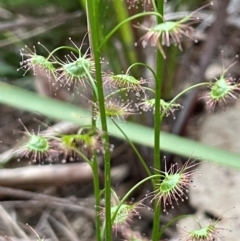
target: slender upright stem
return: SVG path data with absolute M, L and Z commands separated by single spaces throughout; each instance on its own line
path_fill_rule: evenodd
M 160 115 L 160 108 L 161 90 L 163 74 L 162 72 L 163 70 L 163 58 L 160 52 L 158 50 L 157 57 L 157 78 L 155 81 L 155 105 L 154 126 L 154 167 L 155 173 L 156 175 L 159 169 L 160 171 L 161 166 L 160 159 L 160 132 L 162 119 Z M 155 200 L 154 205 L 154 217 L 152 235 L 152 240 L 154 241 L 158 241 L 160 237 L 158 237 L 159 235 L 160 213 L 160 206 L 157 200 Z M 158 0 L 157 3 L 158 12 L 163 16 L 163 11 L 164 1 L 162 0 Z M 162 18 L 157 18 L 158 23 L 162 22 Z M 155 185 L 155 189 L 157 188 Z
M 95 202 L 95 208 L 96 214 L 95 218 L 96 234 L 97 241 L 101 241 L 101 222 L 99 213 L 100 211 L 100 197 L 99 180 L 99 171 L 97 159 L 96 154 L 93 159 L 92 165 L 91 165 L 93 173 L 94 188 Z
M 111 214 L 111 188 L 110 167 L 111 169 L 110 162 L 110 152 L 108 142 L 109 144 L 109 139 L 107 125 L 107 121 L 105 112 L 105 108 L 104 95 L 102 78 L 101 71 L 100 51 L 99 47 L 100 43 L 99 32 L 100 27 L 99 26 L 99 0 L 92 0 L 87 2 L 87 9 L 89 29 L 90 34 L 91 38 L 91 48 L 95 63 L 95 76 L 97 88 L 99 106 L 101 123 L 103 132 L 105 133 L 103 137 L 104 139 L 103 141 L 105 145 L 104 163 L 105 171 L 105 217 L 106 227 L 105 240 L 111 241 L 112 239 Z

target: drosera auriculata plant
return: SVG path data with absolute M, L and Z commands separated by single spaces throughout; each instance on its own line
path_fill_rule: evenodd
M 31 69 L 41 68 L 42 72 L 53 76 L 56 82 L 60 82 L 63 87 L 73 85 L 77 88 L 88 88 L 92 93 L 92 98 L 89 102 L 92 115 L 91 122 L 88 126 L 80 126 L 77 133 L 61 134 L 57 133 L 50 137 L 39 134 L 31 134 L 25 127 L 27 140 L 18 150 L 25 155 L 33 155 L 35 159 L 41 159 L 42 156 L 54 153 L 62 153 L 65 159 L 70 156 L 74 159 L 80 157 L 91 166 L 93 173 L 94 193 L 96 202 L 95 209 L 96 241 L 112 241 L 112 232 L 116 232 L 116 228 L 127 229 L 125 237 L 129 240 L 147 240 L 158 241 L 162 239 L 162 231 L 174 222 L 170 222 L 163 227 L 159 226 L 162 211 L 167 213 L 177 205 L 187 199 L 188 187 L 192 181 L 191 177 L 198 164 L 190 159 L 180 167 L 176 164 L 171 164 L 167 170 L 167 162 L 165 158 L 165 170 L 160 169 L 160 146 L 161 124 L 164 117 L 172 114 L 174 118 L 174 111 L 180 110 L 181 106 L 178 102 L 179 97 L 194 88 L 210 86 L 210 92 L 206 94 L 207 104 L 212 109 L 216 103 L 224 102 L 228 97 L 236 98 L 235 91 L 240 89 L 238 84 L 230 83 L 230 79 L 225 76 L 228 69 L 224 71 L 216 83 L 206 82 L 191 86 L 181 92 L 169 101 L 161 100 L 161 84 L 163 80 L 161 70 L 162 63 L 167 56 L 163 50 L 162 45 L 176 45 L 181 49 L 182 35 L 193 39 L 194 28 L 191 23 L 196 23 L 195 15 L 196 11 L 177 21 L 165 21 L 163 14 L 164 1 L 149 1 L 154 10 L 137 14 L 126 19 L 100 40 L 98 32 L 100 28 L 98 0 L 87 1 L 87 9 L 89 36 L 89 47 L 85 54 L 82 54 L 82 44 L 79 48 L 72 40 L 73 47 L 63 46 L 54 50 L 46 57 L 37 55 L 35 50 L 29 54 L 20 54 L 26 58 L 21 64 L 25 72 Z M 157 46 L 158 59 L 156 71 L 144 63 L 134 63 L 127 70 L 117 74 L 110 70 L 103 72 L 101 66 L 102 48 L 113 34 L 124 24 L 142 16 L 153 15 L 157 17 L 157 26 L 150 27 L 136 26 L 148 31 L 141 39 Z M 110 153 L 112 149 L 108 134 L 108 121 L 116 126 L 124 135 L 135 151 L 148 176 L 132 187 L 120 200 L 114 193 L 116 202 L 112 203 L 113 190 L 111 186 L 111 168 Z M 126 118 L 131 115 L 143 113 L 151 109 L 155 120 L 154 145 L 154 157 L 153 174 L 137 149 L 121 128 L 116 122 L 126 122 Z M 143 203 L 146 199 L 150 199 L 149 204 L 153 212 L 153 228 L 151 237 L 131 236 L 134 232 L 131 227 L 135 215 L 139 216 L 142 209 L 147 207 Z M 210 225 L 188 233 L 185 241 L 211 241 L 220 237 L 216 231 L 216 222 Z M 138 187 L 150 180 L 153 188 L 141 201 L 128 204 L 128 199 Z M 150 69 L 155 81 L 155 87 L 151 87 L 146 77 L 137 77 L 130 75 L 130 69 L 137 65 Z M 98 158 L 99 154 L 103 156 L 104 166 L 104 189 L 100 190 L 98 169 L 99 165 Z M 61 49 L 71 50 L 65 57 L 65 62 L 52 56 Z M 101 198 L 104 193 L 104 207 L 100 208 Z M 149 97 L 148 92 L 156 96 L 155 98 Z M 131 7 L 135 5 L 137 1 L 133 1 Z M 148 0 L 143 2 L 148 5 Z

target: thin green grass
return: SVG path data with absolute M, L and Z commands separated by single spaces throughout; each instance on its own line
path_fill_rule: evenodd
M 91 124 L 91 113 L 84 109 L 71 104 L 56 100 L 42 97 L 32 92 L 1 82 L 0 83 L 0 103 L 9 105 L 21 109 L 32 112 L 38 112 L 49 117 L 50 118 L 58 120 L 65 120 L 82 126 Z M 214 162 L 236 168 L 240 168 L 240 154 L 235 153 L 211 146 L 206 145 L 199 142 L 177 136 L 161 131 L 160 144 L 161 142 L 161 150 L 187 157 L 195 158 L 201 160 Z M 135 143 L 150 147 L 153 147 L 154 143 L 154 131 L 153 129 L 139 124 L 123 122 L 119 124 L 122 130 L 127 133 L 130 140 Z M 117 138 L 126 139 L 123 135 L 112 122 L 108 119 L 108 130 L 110 135 Z M 101 123 L 98 120 L 97 124 Z

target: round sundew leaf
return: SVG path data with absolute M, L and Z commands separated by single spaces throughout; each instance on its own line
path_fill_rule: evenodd
M 31 61 L 34 66 L 34 64 L 37 65 L 42 66 L 42 67 L 47 69 L 51 71 L 53 71 L 55 68 L 52 63 L 47 60 L 44 56 L 39 55 L 35 55 L 32 57 L 32 61 Z
M 178 186 L 180 181 L 181 181 L 181 174 L 177 173 L 178 174 L 173 174 L 166 176 L 162 182 L 161 183 L 159 189 L 160 187 L 160 192 L 164 193 L 168 193 L 174 191 L 174 189 Z
M 122 224 L 122 223 L 126 222 L 129 216 L 129 212 L 131 211 L 132 206 L 126 204 L 122 204 L 119 209 L 115 219 L 114 222 L 114 223 L 118 224 Z M 118 208 L 119 206 L 117 205 L 112 207 L 111 208 L 111 215 L 113 218 L 113 216 Z
M 74 143 L 75 138 L 75 135 L 63 135 L 61 138 L 62 143 L 67 147 L 71 147 L 74 148 L 75 146 L 75 141 Z
M 169 32 L 173 30 L 177 27 L 179 23 L 178 22 L 170 21 L 166 21 L 168 22 L 164 22 L 157 25 L 151 28 L 150 27 L 150 31 L 157 32 Z
M 209 240 L 213 240 L 212 236 L 214 233 L 215 229 L 214 225 L 208 225 L 210 226 L 206 226 L 199 229 L 193 230 L 195 231 L 190 232 L 188 237 L 190 238 L 190 237 L 194 240 L 200 240 L 200 241 L 204 240 L 208 241 Z
M 117 81 L 121 81 L 127 83 L 136 84 L 140 84 L 139 80 L 138 80 L 132 76 L 131 76 L 124 74 L 121 74 L 113 76 L 113 79 Z
M 149 99 L 145 101 L 147 102 L 146 103 L 152 106 L 156 105 L 155 104 L 155 99 Z
M 81 138 L 87 146 L 91 146 L 94 142 L 95 139 L 94 136 L 90 136 L 86 134 L 87 135 L 82 135 L 82 138 Z
M 107 101 L 105 105 L 105 112 L 107 116 L 112 117 L 123 118 L 123 119 L 131 114 L 134 114 L 134 110 L 131 107 L 131 103 L 129 102 L 123 103 L 111 101 Z
M 214 84 L 211 89 L 211 97 L 214 99 L 224 98 L 224 96 L 226 96 L 230 91 L 231 93 L 232 88 L 231 87 L 224 77 L 225 76 L 221 76 L 221 78 L 217 80 Z
M 36 151 L 47 151 L 49 148 L 49 144 L 47 139 L 43 137 L 35 135 L 31 135 L 29 141 L 26 146 L 27 146 L 28 149 Z
M 90 60 L 83 58 L 80 57 L 75 61 L 74 62 L 65 64 L 64 67 L 65 71 L 69 74 L 75 77 L 82 77 L 86 76 L 88 70 L 90 72 L 91 67 L 92 65 Z
M 106 108 L 106 115 L 111 117 L 116 116 L 122 116 L 124 113 L 124 111 L 120 109 L 114 108 L 108 108 L 110 107 Z

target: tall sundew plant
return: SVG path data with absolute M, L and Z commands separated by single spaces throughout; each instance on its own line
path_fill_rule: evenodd
M 116 30 L 124 23 L 138 17 L 152 14 L 157 16 L 158 25 L 149 29 L 143 38 L 147 41 L 149 40 L 157 46 L 159 50 L 157 57 L 157 69 L 155 74 L 154 72 L 155 82 L 155 101 L 149 102 L 153 104 L 155 125 L 154 128 L 155 132 L 154 139 L 154 168 L 160 171 L 160 140 L 159 136 L 162 119 L 168 112 L 179 106 L 175 101 L 188 90 L 202 86 L 205 86 L 209 83 L 203 83 L 192 86 L 182 92 L 178 95 L 168 104 L 161 99 L 161 87 L 163 68 L 163 60 L 166 56 L 162 48 L 161 44 L 170 46 L 169 45 L 175 42 L 181 49 L 181 39 L 183 35 L 191 38 L 194 30 L 193 27 L 189 26 L 188 22 L 192 23 L 193 19 L 192 14 L 184 18 L 177 21 L 164 21 L 163 15 L 164 1 L 157 1 L 156 6 L 154 1 L 151 2 L 155 11 L 151 13 L 147 12 L 142 14 L 137 14 L 122 22 L 107 35 L 97 47 L 99 41 L 96 29 L 90 27 L 90 31 L 92 31 L 92 42 L 95 42 L 95 53 L 97 53 L 98 59 L 102 47 Z M 153 200 L 155 201 L 154 208 L 154 223 L 152 235 L 152 240 L 157 240 L 161 239 L 161 232 L 159 231 L 160 215 L 160 202 L 157 197 L 163 200 L 164 204 L 168 200 L 175 200 L 177 203 L 183 194 L 185 198 L 184 190 L 185 192 L 190 181 L 190 173 L 184 174 L 183 173 L 190 168 L 186 166 L 180 171 L 171 169 L 170 175 L 165 169 L 165 176 L 159 183 L 153 179 L 155 193 Z M 119 87 L 118 92 L 124 89 L 130 89 L 144 92 L 148 89 L 140 85 L 144 82 L 139 81 L 138 84 L 133 76 L 128 76 L 121 74 L 116 74 L 105 77 L 106 81 L 103 83 Z M 111 227 L 119 219 L 118 215 L 118 211 L 122 210 L 121 205 L 125 205 L 123 201 L 125 198 L 122 199 L 115 211 L 115 216 L 112 212 L 112 207 L 109 203 L 107 192 L 108 184 L 106 180 L 105 193 L 106 202 L 105 210 L 105 236 L 106 240 L 109 240 Z M 238 85 L 236 84 L 226 89 L 223 85 L 215 84 L 217 91 L 214 86 L 214 92 L 220 92 L 228 97 L 233 97 L 232 92 L 238 89 Z M 90 22 L 97 24 L 97 20 L 98 15 L 97 10 L 97 1 L 92 1 L 87 4 L 92 6 L 88 10 Z M 114 117 L 114 113 L 121 113 L 120 111 L 116 111 L 116 107 L 112 112 L 108 112 L 108 103 L 105 107 L 106 112 L 101 114 L 104 116 Z M 107 172 L 109 168 L 107 160 L 105 161 L 105 177 L 107 177 Z M 214 104 L 224 98 L 213 97 L 215 98 Z M 99 70 L 98 76 L 100 85 L 102 84 Z M 109 215 L 110 213 L 112 219 L 111 223 L 108 223 Z M 99 108 L 100 112 L 104 110 L 104 107 L 103 108 Z M 106 121 L 103 117 L 101 115 L 101 120 Z M 126 113 L 126 108 L 121 112 Z M 157 170 L 154 175 L 159 175 Z M 128 105 L 122 105 L 122 107 L 128 107 Z M 193 240 L 198 240 L 195 236 Z M 99 107 L 101 101 L 99 98 Z M 211 88 L 211 92 L 213 92 L 213 88 Z M 120 114 L 116 114 L 117 118 Z M 101 85 L 101 90 L 104 88 Z M 212 97 L 214 95 L 208 95 Z
M 127 233 L 126 237 L 130 240 L 141 240 L 141 236 L 134 237 L 134 229 L 131 233 L 131 226 L 135 215 L 141 215 L 141 209 L 145 208 L 147 198 L 153 208 L 154 218 L 151 240 L 156 241 L 160 240 L 166 228 L 182 217 L 177 217 L 173 219 L 163 227 L 160 226 L 161 212 L 169 212 L 168 207 L 172 208 L 187 199 L 188 187 L 192 182 L 192 176 L 196 164 L 190 160 L 180 167 L 176 164 L 171 165 L 168 170 L 165 162 L 165 169 L 161 171 L 160 162 L 161 158 L 160 147 L 161 124 L 164 117 L 181 107 L 177 102 L 178 98 L 191 89 L 207 86 L 211 89 L 204 97 L 207 101 L 208 109 L 213 109 L 217 103 L 221 105 L 230 98 L 236 99 L 235 91 L 239 90 L 240 86 L 226 75 L 227 70 L 223 71 L 219 78 L 214 83 L 210 82 L 200 83 L 189 87 L 178 94 L 169 103 L 161 98 L 161 89 L 163 81 L 163 60 L 167 58 L 162 45 L 177 44 L 180 48 L 183 35 L 191 38 L 194 29 L 187 24 L 193 20 L 193 14 L 176 21 L 165 21 L 163 12 L 164 8 L 164 0 L 148 1 L 152 6 L 152 11 L 139 13 L 129 17 L 120 23 L 102 39 L 99 6 L 99 0 L 86 1 L 86 7 L 88 22 L 89 51 L 85 54 L 81 52 L 81 48 L 73 43 L 73 47 L 62 46 L 50 52 L 47 57 L 37 54 L 37 50 L 21 53 L 23 59 L 21 68 L 26 71 L 40 69 L 48 77 L 53 76 L 56 81 L 69 86 L 73 85 L 77 88 L 89 88 L 92 92 L 92 117 L 91 125 L 80 127 L 76 134 L 63 134 L 59 133 L 44 136 L 37 132 L 30 133 L 24 126 L 26 139 L 19 149 L 20 154 L 30 156 L 37 160 L 43 157 L 63 153 L 65 158 L 69 156 L 79 156 L 92 167 L 93 173 L 96 216 L 95 220 L 97 241 L 111 241 L 113 233 L 117 234 L 117 228 L 126 229 Z M 156 70 L 143 63 L 133 63 L 125 73 L 103 72 L 101 58 L 103 54 L 103 47 L 115 32 L 125 23 L 137 18 L 150 15 L 156 16 L 156 26 L 147 28 L 141 27 L 147 31 L 141 39 L 155 45 L 157 51 Z M 112 188 L 111 183 L 111 169 L 110 154 L 112 147 L 109 141 L 108 130 L 108 123 L 109 119 L 115 125 L 131 144 L 146 172 L 147 176 L 128 191 L 123 197 L 119 198 Z M 153 174 L 133 143 L 128 138 L 128 133 L 123 132 L 117 122 L 126 120 L 127 116 L 141 113 L 151 109 L 154 116 L 154 161 Z M 140 201 L 133 203 L 126 202 L 133 191 L 147 181 L 151 181 L 153 190 Z M 204 229 L 202 235 L 199 230 L 190 232 L 186 240 L 191 241 L 210 240 L 217 237 L 213 226 L 208 229 Z M 129 73 L 136 66 L 149 69 L 155 81 L 155 87 L 149 86 L 149 82 L 145 77 L 137 78 Z M 104 189 L 100 190 L 98 178 L 98 154 L 104 155 Z M 53 56 L 56 52 L 64 48 L 70 51 L 64 61 Z M 134 92 L 137 100 L 123 100 L 119 95 L 126 92 Z M 104 208 L 100 207 L 100 200 L 104 195 Z M 151 100 L 148 95 L 149 91 L 155 95 Z M 105 93 L 105 87 L 109 87 L 110 93 Z

